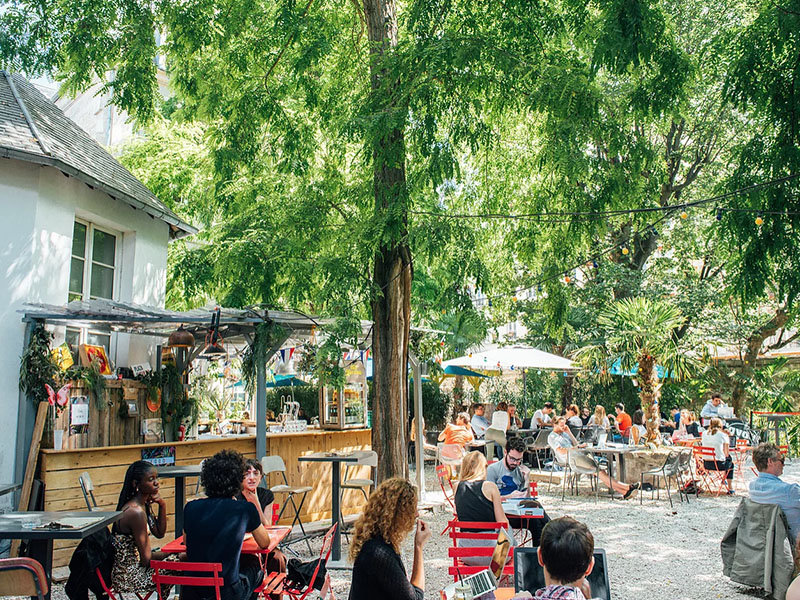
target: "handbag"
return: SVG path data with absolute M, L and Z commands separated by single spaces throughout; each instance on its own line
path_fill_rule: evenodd
M 314 589 L 321 590 L 325 580 L 327 572 L 325 560 L 319 559 L 308 561 L 302 561 L 297 558 L 290 558 L 287 563 L 287 573 L 286 580 L 294 589 L 304 589 L 308 587 L 310 583 L 318 564 L 320 568 L 314 581 Z

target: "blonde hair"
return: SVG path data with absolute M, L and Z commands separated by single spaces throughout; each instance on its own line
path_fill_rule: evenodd
M 466 454 L 461 462 L 460 481 L 476 481 L 486 479 L 487 461 L 485 455 L 478 451 L 473 451 Z
M 594 413 L 594 417 L 595 425 L 601 426 L 603 421 L 606 416 L 606 412 L 604 407 L 600 405 L 597 405 Z
M 574 414 L 576 416 L 580 414 L 580 412 L 577 405 L 575 404 L 570 404 L 567 408 L 567 410 L 572 411 Z
M 717 418 L 712 418 L 710 421 L 710 428 L 709 430 L 711 435 L 715 435 L 718 432 L 723 428 L 723 423 L 721 419 Z
M 417 511 L 417 492 L 415 487 L 405 479 L 398 477 L 393 477 L 383 482 L 371 495 L 362 515 L 355 523 L 353 537 L 349 555 L 351 561 L 355 562 L 364 544 L 373 537 L 379 537 L 392 546 L 396 553 L 400 554 L 400 545 L 403 539 L 414 527 Z
M 459 420 L 463 421 L 463 425 L 465 426 L 469 426 L 470 424 L 470 419 L 469 415 L 465 412 L 461 412 L 457 414 L 456 419 L 456 424 L 458 424 Z

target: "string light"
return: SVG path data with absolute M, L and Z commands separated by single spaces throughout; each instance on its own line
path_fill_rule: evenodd
M 759 214 L 755 219 L 755 223 L 757 226 L 761 226 L 762 225 L 764 221 L 763 217 Z
M 628 255 L 629 253 L 629 249 L 627 247 L 623 247 L 621 251 L 623 255 Z
M 680 218 L 684 220 L 688 218 L 688 214 L 685 210 L 680 213 Z

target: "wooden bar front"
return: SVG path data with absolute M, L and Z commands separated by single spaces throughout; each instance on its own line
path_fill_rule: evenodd
M 131 463 L 141 459 L 141 449 L 162 446 L 176 446 L 176 465 L 198 464 L 204 459 L 223 449 L 234 449 L 248 458 L 255 458 L 255 436 L 233 436 L 182 442 L 58 450 L 42 450 L 40 455 L 39 476 L 45 484 L 45 511 L 85 510 L 86 506 L 77 478 L 85 471 L 89 473 L 95 486 L 94 495 L 101 510 L 113 510 L 116 506 L 126 470 Z M 300 433 L 267 434 L 267 454 L 281 456 L 284 460 L 290 485 L 297 486 L 312 486 L 301 511 L 303 522 L 331 519 L 331 467 L 329 463 L 300 463 L 297 457 L 319 451 L 338 451 L 369 450 L 371 446 L 371 429 L 332 431 L 311 430 Z M 151 547 L 159 547 L 171 539 L 174 525 L 174 479 L 161 479 L 161 494 L 166 501 L 170 525 L 166 539 L 160 540 L 151 537 Z M 56 540 L 53 561 L 53 567 L 66 566 L 77 542 Z M 364 499 L 360 492 L 349 490 L 344 493 L 342 508 L 343 514 L 357 514 L 363 509 Z M 186 478 L 186 499 L 191 500 L 197 497 L 197 478 Z M 342 477 L 375 477 L 369 471 L 369 467 L 353 467 L 352 473 L 343 473 Z M 278 472 L 269 476 L 267 485 L 274 486 L 284 482 Z M 291 524 L 293 514 L 289 505 L 280 524 Z M 276 501 L 282 505 L 286 500 L 286 494 L 276 494 Z

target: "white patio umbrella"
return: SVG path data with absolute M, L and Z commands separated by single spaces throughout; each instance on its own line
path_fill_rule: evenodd
M 539 350 L 532 347 L 518 345 L 514 346 L 499 347 L 481 352 L 477 352 L 442 362 L 441 366 L 445 368 L 449 366 L 457 366 L 477 370 L 517 369 L 534 369 L 552 371 L 561 371 L 574 372 L 580 370 L 579 366 L 566 358 Z

